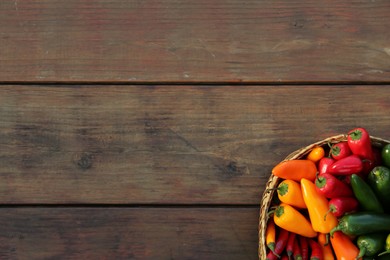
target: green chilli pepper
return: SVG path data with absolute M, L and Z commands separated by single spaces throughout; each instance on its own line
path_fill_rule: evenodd
M 368 178 L 367 179 L 368 183 L 371 187 L 378 198 L 381 202 L 383 206 L 385 211 L 388 212 L 390 211 L 390 169 L 384 166 L 377 166 L 368 174 Z
M 380 253 L 383 249 L 385 245 L 386 239 L 386 233 L 370 233 L 368 234 L 360 235 L 357 239 L 357 244 L 359 248 L 360 252 L 357 258 L 358 259 L 364 256 L 375 256 Z
M 348 235 L 357 236 L 370 233 L 379 232 L 390 232 L 390 215 L 384 213 L 366 212 L 355 212 L 357 213 L 352 213 L 344 216 L 340 218 L 337 226 L 330 231 L 330 233 L 333 237 L 333 233 L 339 230 L 343 232 L 344 234 Z
M 373 212 L 382 213 L 384 212 L 384 210 L 381 203 L 372 189 L 369 184 L 365 182 L 362 178 L 355 174 L 351 174 L 351 184 L 353 192 L 361 207 L 364 211 L 369 211 Z

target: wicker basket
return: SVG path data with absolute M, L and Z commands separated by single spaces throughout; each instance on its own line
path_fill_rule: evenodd
M 262 260 L 266 259 L 265 231 L 266 229 L 268 219 L 267 214 L 269 208 L 274 194 L 274 189 L 279 183 L 281 179 L 271 174 L 271 175 L 266 185 L 262 198 L 260 208 L 260 213 L 258 230 L 259 240 L 259 246 L 258 251 L 259 259 Z M 327 147 L 329 143 L 335 143 L 347 140 L 347 136 L 343 134 L 327 138 L 318 142 L 312 144 L 300 149 L 295 151 L 287 156 L 283 161 L 298 159 L 302 158 L 308 154 L 314 147 L 319 146 Z M 390 141 L 375 137 L 371 136 L 371 142 L 374 147 L 382 147 L 386 144 L 390 143 Z

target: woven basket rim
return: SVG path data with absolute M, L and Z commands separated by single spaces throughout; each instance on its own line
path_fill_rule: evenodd
M 274 189 L 281 179 L 271 174 L 267 182 L 261 198 L 258 231 L 259 244 L 258 245 L 258 255 L 260 260 L 266 259 L 265 231 L 268 218 L 267 216 L 267 212 L 271 202 L 274 192 L 273 187 Z M 291 153 L 281 161 L 286 161 L 301 158 L 310 152 L 314 147 L 319 146 L 327 145 L 329 143 L 335 143 L 347 140 L 347 134 L 339 134 L 324 139 L 311 144 L 305 147 L 299 149 Z M 386 144 L 390 143 L 390 141 L 388 140 L 373 136 L 370 136 L 371 140 L 373 146 L 380 147 L 384 146 Z

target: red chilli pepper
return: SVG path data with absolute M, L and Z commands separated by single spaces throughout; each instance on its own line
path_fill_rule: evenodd
M 335 175 L 349 175 L 358 173 L 362 171 L 363 169 L 363 164 L 362 160 L 359 156 L 355 155 L 351 155 L 349 156 L 344 158 L 337 161 L 330 166 L 328 172 Z
M 381 154 L 381 150 L 373 147 L 372 148 L 373 160 L 365 159 L 362 160 L 363 164 L 363 168 L 362 172 L 365 178 L 370 173 L 372 169 L 379 165 L 381 165 L 382 161 Z
M 296 241 L 295 237 L 296 239 L 296 233 L 291 232 L 289 235 L 289 236 L 286 247 L 286 252 L 289 260 L 292 256 L 294 251 L 294 242 Z
M 309 251 L 308 238 L 307 238 L 303 236 L 299 236 L 299 240 L 301 249 L 301 252 L 302 260 L 308 260 L 309 255 Z
M 280 259 L 271 251 L 270 250 L 266 257 L 266 260 L 275 260 Z
M 277 256 L 280 256 L 285 248 L 286 247 L 289 235 L 290 232 L 282 228 L 281 228 L 275 245 L 275 249 L 274 251 Z
M 348 134 L 347 141 L 352 153 L 356 155 L 357 155 L 363 159 L 365 159 L 374 160 L 373 155 L 371 142 L 369 134 L 366 129 L 362 128 L 355 128 L 348 132 Z
M 348 156 L 352 154 L 351 150 L 348 144 L 348 142 L 344 141 L 332 145 L 330 150 L 330 154 L 334 160 L 339 160 Z
M 310 260 L 323 260 L 323 254 L 322 249 L 319 243 L 312 239 L 308 239 L 310 240 L 308 241 L 310 246 L 311 252 Z
M 346 214 L 346 213 L 350 213 L 358 210 L 359 204 L 357 200 L 353 197 L 340 197 L 338 198 L 333 198 L 329 201 L 328 206 L 329 204 L 329 211 L 332 212 L 335 217 L 340 217 Z
M 335 161 L 333 158 L 325 157 L 323 157 L 319 162 L 318 168 L 319 174 L 327 173 L 329 168 Z
M 293 256 L 294 260 L 302 260 L 301 249 L 298 243 L 298 239 L 295 239 L 293 249 Z
M 351 188 L 346 184 L 337 178 L 333 175 L 326 173 L 318 175 L 315 182 L 317 191 L 322 194 L 326 197 L 329 198 L 344 197 L 353 196 L 353 192 Z
M 288 256 L 285 254 L 281 257 L 281 260 L 289 260 Z

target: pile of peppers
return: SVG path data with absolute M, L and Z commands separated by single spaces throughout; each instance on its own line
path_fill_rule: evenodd
M 348 131 L 345 140 L 323 146 L 314 147 L 304 158 L 293 160 L 284 161 L 273 167 L 272 174 L 280 178 L 268 215 L 266 234 L 267 260 L 285 259 L 320 260 L 343 259 L 347 260 L 362 259 L 390 259 L 390 144 L 379 147 L 372 146 L 370 135 L 366 129 L 359 127 Z

